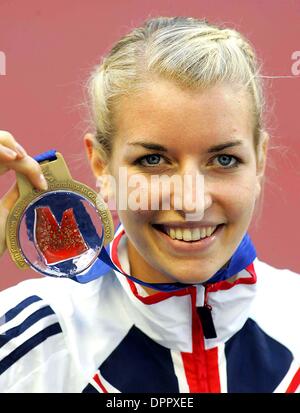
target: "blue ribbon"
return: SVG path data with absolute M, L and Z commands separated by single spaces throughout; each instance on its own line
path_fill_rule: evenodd
M 111 259 L 107 250 L 103 247 L 99 256 L 95 263 L 88 271 L 88 272 L 81 276 L 77 276 L 76 282 L 85 283 L 91 281 L 108 273 L 112 269 L 124 275 L 129 279 L 143 286 L 149 287 L 158 291 L 171 292 L 183 289 L 191 286 L 191 284 L 186 284 L 177 282 L 175 283 L 153 283 L 145 282 L 137 278 L 121 272 L 114 264 Z M 253 262 L 256 257 L 256 251 L 249 235 L 246 233 L 241 242 L 227 264 L 226 267 L 219 270 L 208 280 L 204 284 L 210 284 L 222 281 L 227 279 L 241 271 Z
M 46 160 L 51 161 L 56 159 L 56 151 L 54 148 L 43 153 L 37 155 L 33 157 L 36 161 L 40 163 L 41 162 Z

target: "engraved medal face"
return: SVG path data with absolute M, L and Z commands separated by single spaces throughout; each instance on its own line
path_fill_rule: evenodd
M 93 203 L 82 195 L 71 191 L 61 190 L 54 191 L 45 193 L 31 202 L 25 210 L 21 218 L 18 233 L 18 242 L 24 259 L 33 269 L 44 274 L 59 277 L 68 277 L 80 274 L 91 266 L 99 254 L 103 245 L 104 236 L 102 221 Z

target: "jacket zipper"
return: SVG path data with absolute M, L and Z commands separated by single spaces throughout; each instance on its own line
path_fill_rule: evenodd
M 218 365 L 218 349 L 216 348 L 205 350 L 204 338 L 206 333 L 212 335 L 215 330 L 211 314 L 211 307 L 207 301 L 207 294 L 205 290 L 205 297 L 203 307 L 196 307 L 196 296 L 197 292 L 196 287 L 192 287 L 190 290 L 192 309 L 192 353 L 181 353 L 184 366 L 186 377 L 191 393 L 199 393 L 220 392 L 220 385 Z M 205 309 L 200 311 L 201 317 L 199 314 L 199 308 Z

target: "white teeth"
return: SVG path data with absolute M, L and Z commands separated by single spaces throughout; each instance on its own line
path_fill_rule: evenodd
M 192 239 L 193 241 L 196 240 L 200 239 L 200 232 L 199 228 L 196 228 L 192 230 Z
M 188 242 L 189 241 L 196 241 L 209 236 L 215 231 L 216 227 L 216 226 L 210 227 L 212 226 L 208 227 L 205 227 L 189 229 L 185 228 L 181 229 L 177 228 L 166 228 L 167 234 L 173 239 L 183 240 Z
M 207 237 L 206 236 L 206 228 L 201 228 L 200 233 L 201 231 L 201 238 Z
M 176 238 L 176 232 L 172 227 L 169 231 L 168 229 L 168 233 L 171 238 L 174 239 Z
M 176 229 L 175 232 L 176 230 L 175 238 L 181 240 L 183 237 L 183 233 L 181 229 Z
M 213 231 L 212 232 L 212 227 L 208 227 L 206 230 L 206 236 L 210 236 L 211 235 Z
M 186 241 L 191 241 L 192 237 L 192 233 L 191 230 L 185 229 L 183 231 L 183 240 Z

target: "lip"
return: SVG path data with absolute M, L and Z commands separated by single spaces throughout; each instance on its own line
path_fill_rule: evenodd
M 161 240 L 169 247 L 169 249 L 175 253 L 195 253 L 205 251 L 211 247 L 221 235 L 224 229 L 225 224 L 220 224 L 212 235 L 203 239 L 196 241 L 184 241 L 173 239 L 163 232 L 157 229 L 152 225 L 155 233 L 159 238 Z
M 224 222 L 211 222 L 207 221 L 195 222 L 187 222 L 189 221 L 182 222 L 178 222 L 172 221 L 174 222 L 169 222 L 153 223 L 152 226 L 159 226 L 164 227 L 184 229 L 184 228 L 188 229 L 201 228 L 212 227 L 224 224 Z

